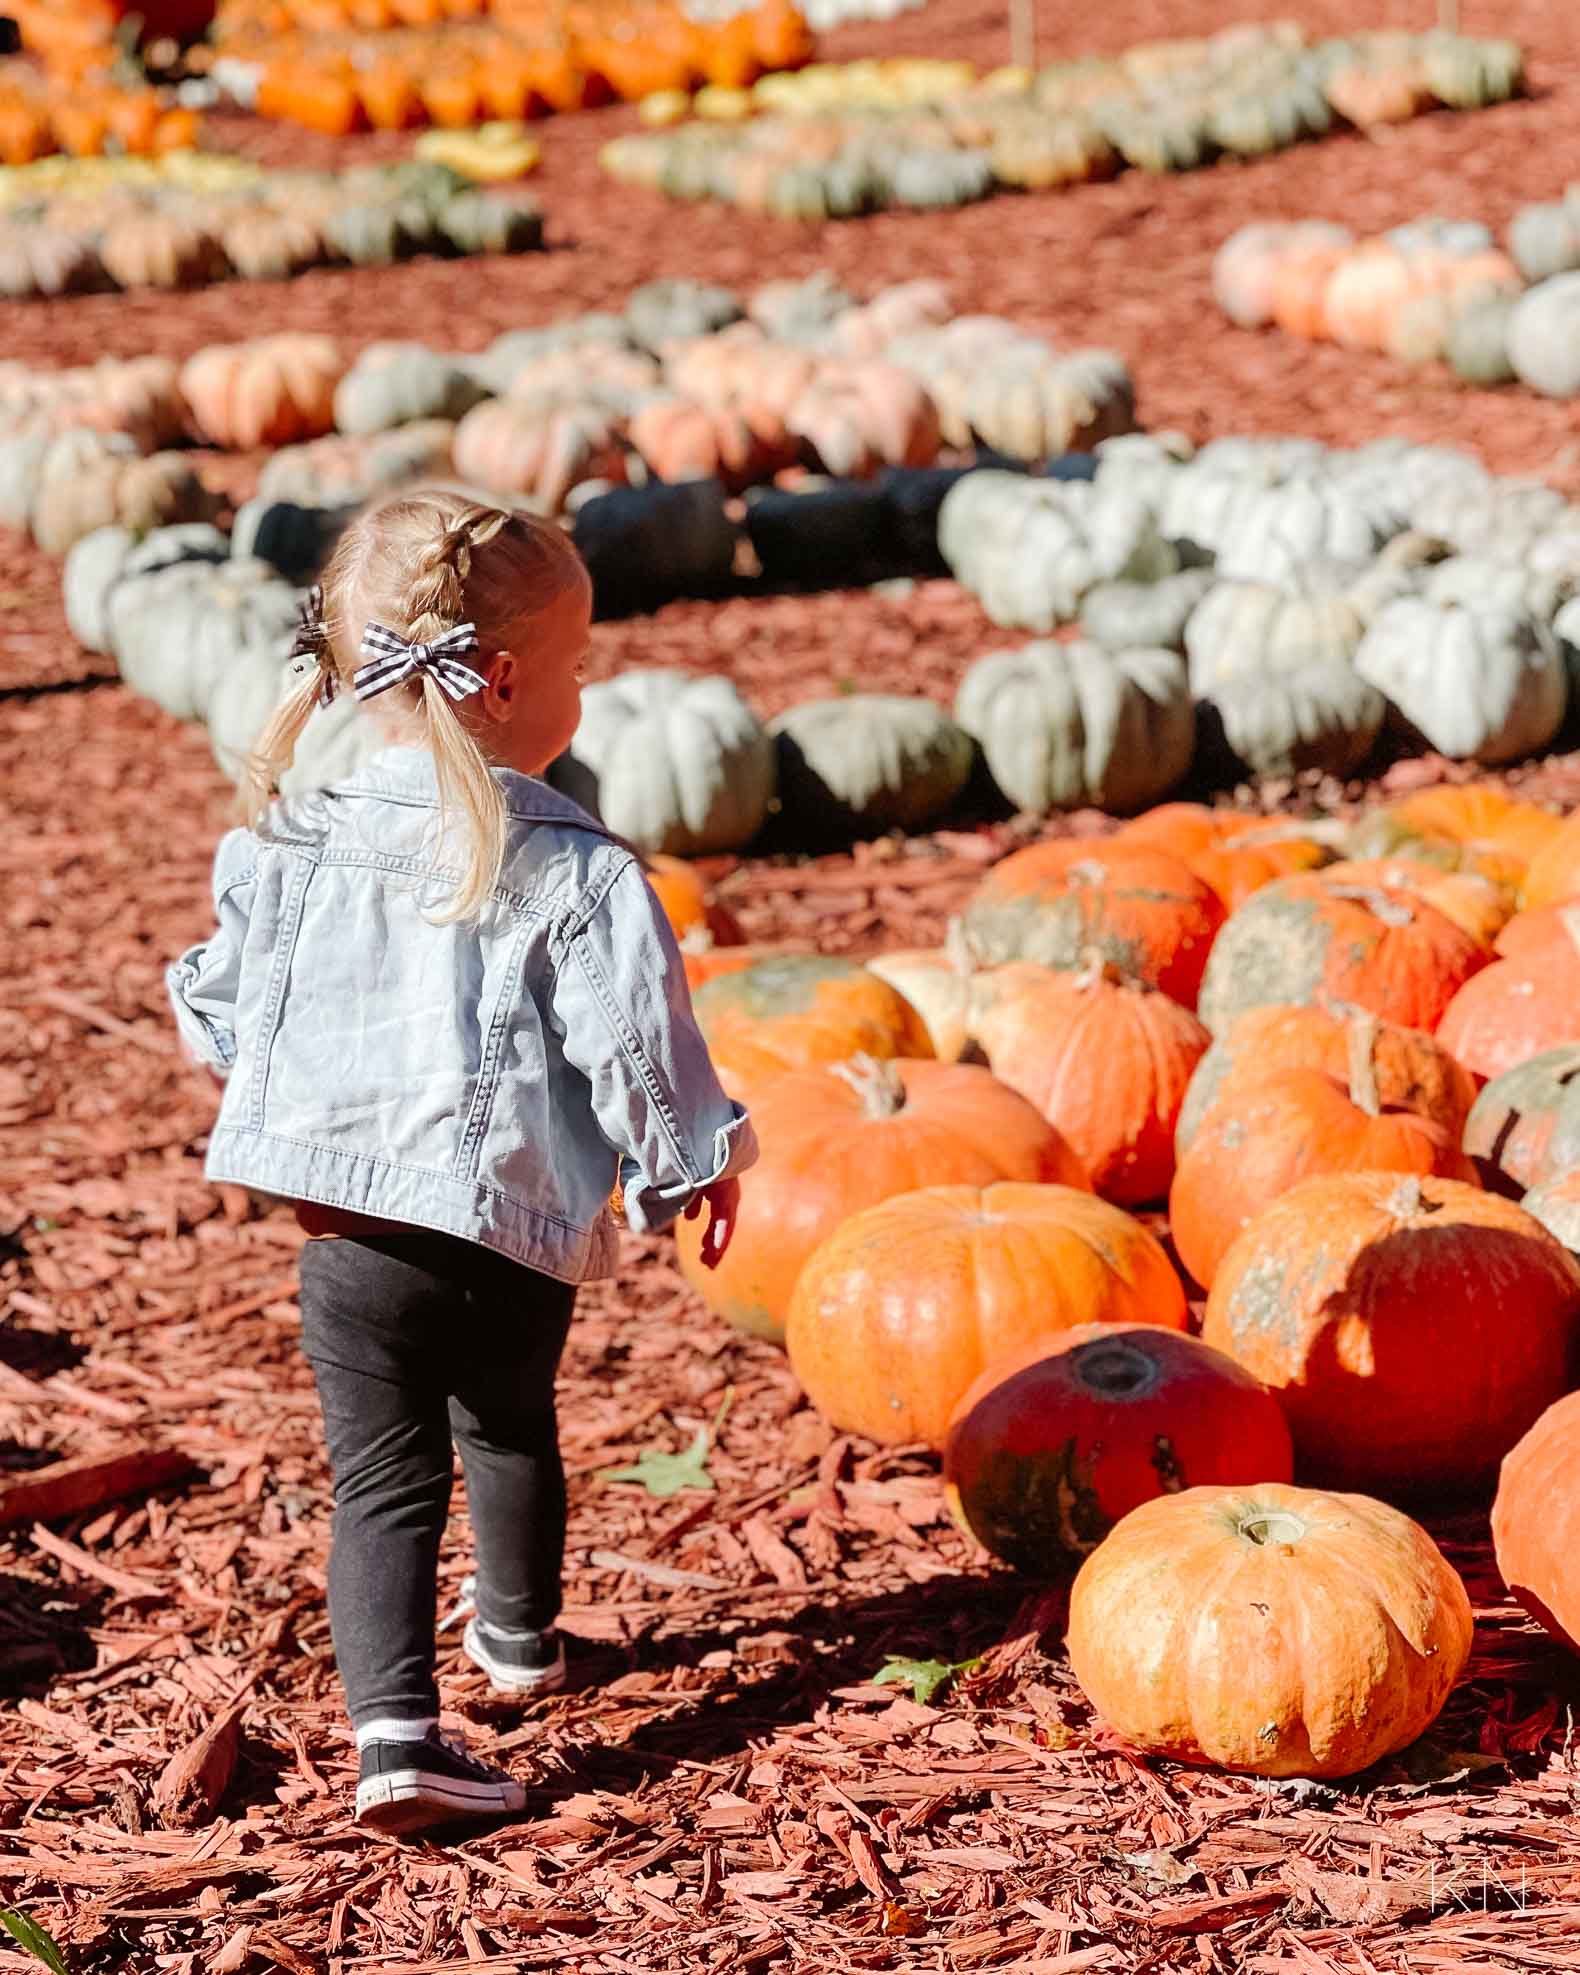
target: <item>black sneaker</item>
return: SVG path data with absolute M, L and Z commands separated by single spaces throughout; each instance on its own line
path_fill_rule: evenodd
M 540 1632 L 503 1633 L 487 1626 L 481 1619 L 473 1615 L 463 1635 L 462 1648 L 467 1657 L 488 1676 L 495 1690 L 514 1693 L 549 1694 L 559 1690 L 565 1685 L 566 1665 L 562 1638 L 553 1627 Z M 475 1606 L 476 1576 L 468 1576 L 461 1585 L 461 1601 L 440 1626 L 441 1632 Z
M 432 1727 L 422 1741 L 371 1741 L 361 1751 L 355 1818 L 361 1826 L 401 1835 L 464 1818 L 483 1818 L 518 1812 L 526 1806 L 526 1789 L 505 1772 L 470 1755 L 463 1744 Z

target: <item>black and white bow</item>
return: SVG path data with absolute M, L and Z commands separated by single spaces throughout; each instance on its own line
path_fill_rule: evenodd
M 321 586 L 314 585 L 307 594 L 299 610 L 298 624 L 291 653 L 292 662 L 311 660 L 320 670 L 319 704 L 327 706 L 334 698 L 337 684 L 324 617 L 324 598 Z
M 360 701 L 401 685 L 423 672 L 431 673 L 450 698 L 457 701 L 486 687 L 486 679 L 477 671 L 461 662 L 462 656 L 480 650 L 475 625 L 469 622 L 455 626 L 428 642 L 411 643 L 384 625 L 370 622 L 365 628 L 360 649 L 367 662 L 359 667 L 354 676 L 355 697 Z

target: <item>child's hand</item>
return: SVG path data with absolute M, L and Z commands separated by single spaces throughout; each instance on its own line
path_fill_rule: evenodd
M 702 1239 L 700 1259 L 704 1267 L 712 1269 L 717 1267 L 731 1241 L 738 1216 L 740 1189 L 739 1180 L 731 1178 L 716 1183 L 694 1196 L 684 1211 L 686 1220 L 696 1219 L 705 1202 L 709 1210 L 709 1222 Z

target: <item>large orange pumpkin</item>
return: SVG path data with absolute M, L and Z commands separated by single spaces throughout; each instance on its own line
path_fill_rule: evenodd
M 1580 1651 L 1580 1393 L 1573 1393 L 1551 1405 L 1504 1459 L 1492 1517 L 1492 1533 L 1499 1568 L 1512 1595 L 1546 1630 L 1571 1650 Z
M 1349 1021 L 1358 1012 L 1274 1003 L 1246 1011 L 1216 1038 L 1194 1072 L 1182 1110 L 1176 1137 L 1176 1156 L 1187 1152 L 1208 1111 L 1217 1099 L 1282 1069 L 1307 1068 L 1342 1076 L 1348 1069 Z M 1457 1139 L 1477 1094 L 1475 1081 L 1431 1034 L 1378 1019 L 1372 1061 L 1382 1105 L 1416 1111 Z
M 778 1075 L 863 1054 L 876 1058 L 932 1056 L 925 1027 L 910 1003 L 886 983 L 853 961 L 814 955 L 783 955 L 707 981 L 694 995 L 695 1014 L 725 1085 L 746 1098 Z
M 1523 909 L 1507 921 L 1494 940 L 1494 950 L 1499 958 L 1522 958 L 1557 942 L 1574 941 L 1580 930 L 1580 901 L 1569 900 L 1554 904 Z
M 701 1265 L 703 1219 L 676 1224 L 682 1272 L 712 1309 L 742 1330 L 782 1342 L 792 1290 L 811 1251 L 854 1213 L 897 1194 L 938 1185 L 986 1186 L 1002 1180 L 1054 1182 L 1089 1191 L 1089 1180 L 1077 1155 L 1033 1107 L 982 1067 L 924 1061 L 858 1059 L 785 1075 L 768 1084 L 753 1100 L 753 1120 L 762 1153 L 743 1178 L 739 1218 L 730 1248 L 714 1270 Z
M 1497 881 L 1517 883 L 1526 875 L 1528 865 L 1553 840 L 1560 826 L 1558 818 L 1538 805 L 1512 797 L 1504 790 L 1488 783 L 1428 788 L 1382 810 L 1364 824 L 1357 840 L 1371 845 L 1356 854 L 1373 855 L 1402 850 L 1415 857 L 1461 869 L 1471 869 Z
M 1474 1620 L 1463 1584 L 1426 1532 L 1402 1513 L 1367 1497 L 1264 1483 L 1251 1488 L 1199 1487 L 1146 1503 L 1129 1514 L 1081 1568 L 1072 1590 L 1068 1644 L 1072 1668 L 1095 1709 L 1128 1743 L 1151 1754 L 1270 1777 L 1353 1775 L 1417 1739 L 1437 1717 L 1469 1658 Z
M 1438 1038 L 1464 1066 L 1483 1079 L 1496 1077 L 1544 1051 L 1580 1041 L 1580 933 L 1574 933 L 1511 959 L 1499 959 L 1459 988 L 1438 1024 Z
M 1091 1321 L 1149 1323 L 1183 1331 L 1187 1322 L 1183 1286 L 1157 1239 L 1120 1209 L 1070 1187 L 1005 1183 L 982 1188 L 943 1186 L 897 1196 L 848 1219 L 806 1262 L 792 1297 L 786 1339 L 792 1366 L 814 1404 L 837 1426 L 888 1444 L 922 1441 L 940 1446 L 956 1403 L 988 1364 L 1014 1350 Z
M 1077 967 L 1094 951 L 1130 977 L 1160 989 L 1187 1007 L 1194 1007 L 1208 953 L 1225 914 L 1218 894 L 1179 860 L 1151 846 L 1111 840 L 1045 843 L 1010 855 L 991 871 L 961 916 L 962 933 L 975 959 L 987 965 L 1025 959 L 1058 968 Z
M 1124 825 L 1114 838 L 1117 844 L 1148 844 L 1179 859 L 1215 890 L 1227 911 L 1231 911 L 1255 890 L 1278 878 L 1322 867 L 1330 861 L 1332 853 L 1321 843 L 1288 823 L 1185 802 L 1165 803 Z
M 1555 825 L 1546 841 L 1533 850 L 1524 874 L 1522 901 L 1527 909 L 1562 904 L 1580 897 L 1580 811 L 1576 811 L 1560 824 Z
M 1474 1103 L 1463 1132 L 1463 1149 L 1480 1164 L 1489 1185 L 1499 1181 L 1522 1190 L 1541 1185 L 1580 1164 L 1580 1045 L 1580 1041 L 1544 1051 L 1489 1081 Z
M 1220 1267 L 1207 1302 L 1202 1334 L 1277 1391 L 1289 1418 L 1301 1467 L 1317 1482 L 1403 1493 L 1463 1490 L 1487 1482 L 1514 1441 L 1580 1374 L 1580 1269 L 1554 1238 L 1513 1202 L 1452 1179 L 1363 1173 L 1306 1180 L 1281 1197 L 1239 1236 Z
M 1400 890 L 1434 907 L 1484 946 L 1491 946 L 1513 914 L 1515 902 L 1512 888 L 1473 871 L 1448 871 L 1425 861 L 1401 855 L 1389 858 L 1342 861 L 1325 866 L 1321 876 L 1329 883 L 1361 887 L 1378 886 Z
M 1087 1324 L 989 1365 L 955 1408 L 944 1449 L 944 1477 L 951 1509 L 988 1550 L 1020 1568 L 1043 1576 L 1078 1565 L 1122 1516 L 1144 1501 L 1194 1485 L 1290 1480 L 1293 1448 L 1278 1401 L 1234 1361 L 1195 1338 L 1151 1325 Z
M 1097 1193 L 1122 1204 L 1140 1204 L 1163 1198 L 1174 1169 L 1174 1134 L 1185 1091 L 1210 1038 L 1194 1015 L 1164 994 L 1123 977 L 1096 958 L 1078 974 L 1018 962 L 977 976 L 972 998 L 971 1029 L 995 1074 L 1030 1101 L 1066 1138 L 1085 1162 Z
M 1348 1003 L 1404 1026 L 1434 1029 L 1458 989 L 1488 962 L 1488 949 L 1434 908 L 1396 887 L 1336 885 L 1319 874 L 1283 879 L 1257 892 L 1232 914 L 1215 945 L 1202 987 L 1200 1013 L 1209 1028 L 1219 1035 L 1246 1009 L 1268 1004 Z
M 1180 1261 L 1202 1288 L 1210 1288 L 1224 1257 L 1237 1237 L 1266 1207 L 1301 1180 L 1315 1175 L 1366 1171 L 1441 1176 L 1475 1183 L 1476 1169 L 1460 1149 L 1457 1134 L 1407 1108 L 1382 1104 L 1374 1058 L 1377 1036 L 1375 1018 L 1357 1016 L 1349 1025 L 1349 1064 L 1345 1080 L 1308 1067 L 1274 1071 L 1225 1095 L 1210 1109 L 1176 1173 L 1169 1201 L 1170 1228 Z

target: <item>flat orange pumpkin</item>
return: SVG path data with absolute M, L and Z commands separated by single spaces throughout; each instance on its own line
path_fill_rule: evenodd
M 851 961 L 818 955 L 783 955 L 707 981 L 693 998 L 696 1016 L 725 1086 L 744 1098 L 784 1073 L 864 1055 L 879 1059 L 933 1056 L 923 1020 L 903 996 L 867 969 Z
M 1184 1290 L 1162 1247 L 1140 1223 L 1097 1197 L 1066 1187 L 1005 1183 L 984 1188 L 944 1187 L 900 1195 L 850 1218 L 811 1255 L 795 1288 L 786 1330 L 791 1364 L 814 1404 L 837 1426 L 890 1445 L 920 1440 L 940 1447 L 954 1406 L 992 1360 L 1088 1321 L 1150 1323 L 1181 1331 L 1187 1326 Z

